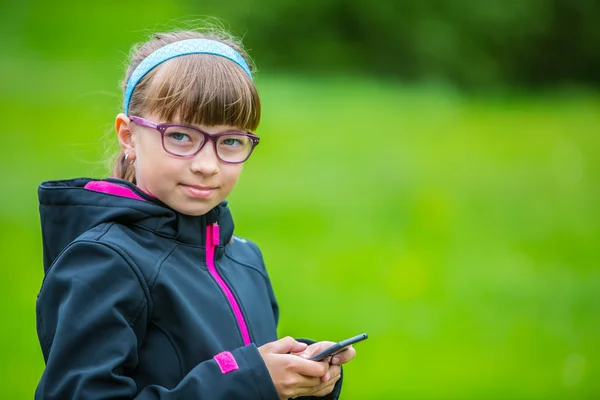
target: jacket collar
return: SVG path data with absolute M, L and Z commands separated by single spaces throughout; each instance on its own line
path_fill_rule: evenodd
M 230 242 L 233 235 L 234 223 L 226 201 L 221 203 L 203 216 L 190 216 L 177 212 L 160 201 L 140 190 L 136 185 L 124 180 L 113 178 L 102 180 L 82 178 L 70 180 L 42 182 L 38 190 L 44 247 L 44 262 L 47 269 L 56 256 L 71 242 L 84 232 L 103 223 L 115 222 L 125 225 L 135 225 L 154 232 L 158 235 L 169 238 L 185 244 L 202 247 L 206 246 L 206 228 L 208 224 L 219 223 L 220 243 L 215 252 L 217 259 L 223 255 L 224 245 Z

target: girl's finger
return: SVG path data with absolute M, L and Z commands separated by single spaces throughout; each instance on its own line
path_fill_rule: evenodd
M 330 368 L 330 364 L 325 362 L 317 362 L 304 359 L 300 357 L 296 357 L 294 356 L 292 361 L 294 365 L 293 370 L 298 373 L 305 376 L 321 378 Z
M 306 391 L 315 390 L 313 389 L 321 384 L 321 379 L 316 377 L 311 377 L 300 375 L 294 385 L 298 390 L 302 392 Z
M 341 367 L 338 365 L 332 365 L 329 370 L 321 379 L 322 383 L 327 382 L 333 378 L 341 373 Z
M 308 396 L 324 396 L 330 393 L 337 382 L 340 378 L 340 374 L 328 380 L 330 381 L 323 383 L 312 392 L 304 395 Z
M 344 364 L 348 362 L 353 359 L 356 355 L 356 350 L 351 346 L 350 346 L 343 351 L 333 356 L 330 362 L 333 365 L 337 365 Z

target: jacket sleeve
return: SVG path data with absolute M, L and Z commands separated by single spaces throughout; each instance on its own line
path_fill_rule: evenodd
M 133 264 L 119 250 L 97 242 L 90 241 L 73 243 L 62 253 L 48 272 L 38 296 L 37 309 L 37 329 L 46 365 L 35 395 L 35 399 L 137 399 L 141 400 L 208 399 L 214 400 L 242 398 L 278 399 L 267 369 L 256 347 L 251 345 L 235 349 L 221 358 L 217 357 L 200 363 L 185 376 L 176 387 L 169 389 L 155 385 L 139 388 L 130 376 L 137 366 L 137 351 L 145 333 L 150 296 L 145 280 Z

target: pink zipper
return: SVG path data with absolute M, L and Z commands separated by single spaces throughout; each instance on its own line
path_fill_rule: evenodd
M 221 288 L 225 295 L 233 311 L 245 345 L 249 345 L 251 341 L 248 329 L 243 314 L 231 290 L 227 285 L 217 270 L 214 263 L 215 247 L 219 245 L 220 238 L 219 233 L 219 225 L 215 223 L 207 226 L 206 235 L 206 262 L 209 272 Z

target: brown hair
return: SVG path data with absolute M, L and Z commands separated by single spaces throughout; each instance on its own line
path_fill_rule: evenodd
M 229 125 L 244 130 L 254 131 L 259 126 L 261 111 L 260 101 L 256 88 L 251 79 L 244 70 L 232 61 L 223 57 L 207 54 L 191 54 L 173 58 L 159 65 L 142 78 L 133 91 L 129 106 L 129 115 L 141 115 L 145 113 L 156 113 L 162 121 L 172 121 L 176 118 L 182 123 L 188 124 L 219 125 Z M 167 33 L 157 33 L 147 42 L 134 46 L 131 53 L 131 61 L 121 86 L 125 93 L 127 82 L 133 71 L 141 61 L 154 51 L 170 43 L 188 39 L 207 39 L 219 41 L 233 48 L 243 56 L 253 72 L 255 67 L 237 40 L 223 32 L 202 33 L 193 31 L 179 31 Z M 121 149 L 114 159 L 113 176 L 135 183 L 135 170 L 126 159 Z

